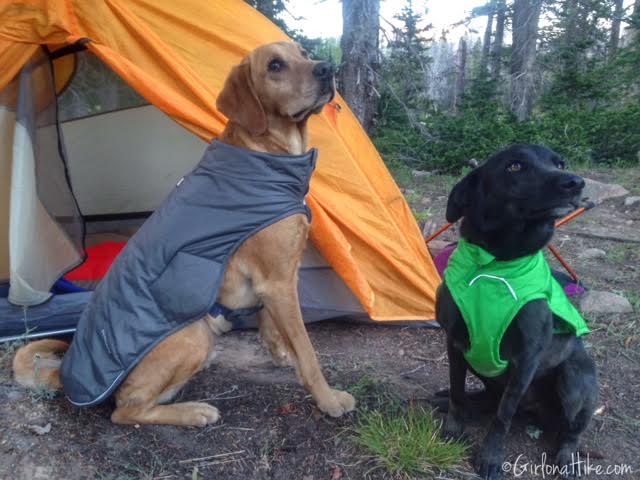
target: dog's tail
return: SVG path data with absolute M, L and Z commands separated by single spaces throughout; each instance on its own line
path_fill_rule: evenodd
M 32 342 L 18 349 L 13 360 L 13 367 L 14 379 L 19 383 L 24 386 L 32 388 L 48 390 L 62 390 L 62 386 L 59 375 L 59 369 L 62 362 L 62 355 L 69 349 L 69 343 L 59 340 L 47 339 Z

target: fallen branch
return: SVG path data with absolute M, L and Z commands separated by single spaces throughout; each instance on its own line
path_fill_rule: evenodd
M 423 357 L 418 355 L 408 354 L 409 357 L 415 360 L 426 362 L 438 362 L 443 361 L 446 357 L 446 352 L 440 356 L 436 358 L 431 358 Z
M 620 237 L 605 235 L 596 234 L 592 233 L 575 230 L 570 230 L 566 229 L 561 233 L 573 234 L 589 238 L 612 241 L 620 242 L 633 243 L 640 243 L 640 239 L 636 239 L 625 237 Z
M 177 463 L 182 464 L 197 462 L 206 460 L 210 460 L 216 458 L 228 457 L 229 456 L 241 454 L 246 452 L 245 450 L 241 450 L 241 451 L 230 452 L 213 455 L 204 457 L 182 460 Z

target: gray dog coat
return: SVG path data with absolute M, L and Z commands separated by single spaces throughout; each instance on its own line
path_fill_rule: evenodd
M 114 262 L 82 313 L 73 341 L 63 359 L 60 374 L 65 394 L 74 405 L 83 406 L 98 404 L 108 397 L 147 353 L 166 337 L 204 316 L 214 306 L 229 259 L 245 240 L 266 227 L 288 216 L 303 213 L 310 219 L 310 212 L 305 202 L 317 155 L 315 148 L 299 156 L 267 154 L 244 149 L 213 141 L 194 170 L 182 179 L 161 205 L 130 240 Z

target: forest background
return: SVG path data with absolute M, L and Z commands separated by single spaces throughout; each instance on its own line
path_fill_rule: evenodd
M 410 175 L 413 169 L 459 174 L 471 161 L 481 161 L 501 147 L 512 143 L 541 143 L 564 155 L 572 167 L 634 166 L 640 164 L 640 0 L 489 0 L 453 25 L 437 30 L 431 26 L 428 0 L 418 7 L 410 0 L 398 2 L 398 13 L 391 19 L 380 16 L 380 0 L 342 0 L 342 38 L 308 38 L 293 26 L 298 19 L 289 11 L 293 0 L 246 0 L 290 34 L 318 59 L 332 59 L 338 66 L 338 89 L 358 118 L 396 177 Z M 473 29 L 480 17 L 485 20 L 483 29 Z M 456 39 L 451 32 L 465 32 Z

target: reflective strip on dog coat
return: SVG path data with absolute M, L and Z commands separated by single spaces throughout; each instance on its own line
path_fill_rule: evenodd
M 63 360 L 60 373 L 65 394 L 75 405 L 94 405 L 107 398 L 147 353 L 166 337 L 205 315 L 212 307 L 217 298 L 228 260 L 246 239 L 268 226 L 288 216 L 303 213 L 310 219 L 310 212 L 304 201 L 318 153 L 315 149 L 298 156 L 268 154 L 239 148 L 215 141 L 207 149 L 201 161 L 190 174 L 182 179 L 162 204 L 129 241 L 98 287 L 81 315 L 74 338 Z
M 480 247 L 460 239 L 456 249 L 451 256 L 444 276 L 446 284 L 463 317 L 469 333 L 470 349 L 463 354 L 470 366 L 478 373 L 486 377 L 494 377 L 503 373 L 509 364 L 500 357 L 500 345 L 504 334 L 518 311 L 528 302 L 538 299 L 545 299 L 553 313 L 564 321 L 561 326 L 554 330 L 554 334 L 569 333 L 579 336 L 587 334 L 589 330 L 584 320 L 569 301 L 559 283 L 554 279 L 541 251 L 531 255 L 508 261 L 499 261 L 492 255 Z

